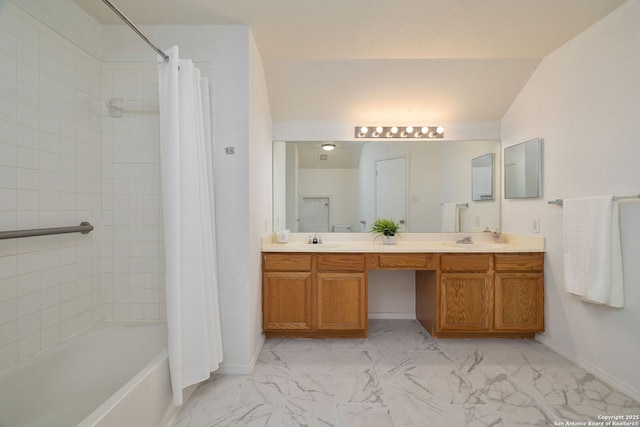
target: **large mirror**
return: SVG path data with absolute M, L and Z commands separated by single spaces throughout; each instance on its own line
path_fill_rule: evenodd
M 451 212 L 456 216 L 456 231 L 469 232 L 500 229 L 500 197 L 479 201 L 472 200 L 472 170 L 469 166 L 472 159 L 488 154 L 499 164 L 500 141 L 359 141 L 337 142 L 281 141 L 273 144 L 273 231 L 285 229 L 295 232 L 368 232 L 375 218 L 392 218 L 403 223 L 403 232 L 442 232 Z M 492 189 L 499 188 L 499 173 L 493 173 Z M 322 145 L 335 145 L 332 151 L 323 150 Z M 444 209 L 454 203 L 455 209 Z
M 536 138 L 505 148 L 504 152 L 505 160 L 504 164 L 505 188 L 505 199 L 520 198 L 535 198 L 541 196 L 542 182 L 541 174 L 542 144 L 541 140 Z

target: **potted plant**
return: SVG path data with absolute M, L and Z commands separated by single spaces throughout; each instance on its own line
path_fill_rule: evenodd
M 396 244 L 396 237 L 399 233 L 400 225 L 399 223 L 392 219 L 384 218 L 376 219 L 371 229 L 371 232 L 383 236 L 383 244 Z

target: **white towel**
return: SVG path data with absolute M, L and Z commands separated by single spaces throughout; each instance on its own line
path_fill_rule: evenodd
M 596 196 L 587 198 L 564 199 L 563 208 L 564 243 L 564 273 L 566 291 L 581 296 L 585 301 L 617 307 L 624 307 L 624 295 L 618 205 L 613 196 Z
M 444 203 L 442 209 L 442 225 L 441 232 L 460 232 L 459 215 L 459 208 L 456 203 Z

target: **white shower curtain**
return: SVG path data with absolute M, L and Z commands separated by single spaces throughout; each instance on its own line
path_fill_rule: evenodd
M 182 389 L 209 378 L 211 372 L 217 369 L 222 359 L 222 346 L 219 313 L 213 197 L 212 147 L 208 81 L 200 78 L 200 72 L 190 60 L 179 60 L 178 47 L 173 47 L 166 52 L 170 57 L 169 63 L 159 63 L 161 166 L 165 253 L 165 278 L 168 333 L 168 350 L 174 406 L 182 405 Z

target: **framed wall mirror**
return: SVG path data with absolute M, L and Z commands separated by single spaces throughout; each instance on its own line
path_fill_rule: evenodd
M 524 198 L 536 198 L 542 196 L 542 139 L 536 138 L 505 148 L 504 153 L 504 161 L 505 199 Z
M 495 189 L 499 187 L 499 171 L 487 172 L 494 180 L 490 183 L 485 182 L 484 197 L 477 201 L 472 200 L 472 169 L 468 167 L 472 159 L 490 154 L 493 162 L 498 161 L 501 151 L 500 141 L 330 141 L 335 147 L 330 151 L 324 151 L 321 146 L 328 141 L 281 141 L 273 143 L 273 231 L 285 229 L 295 232 L 368 232 L 375 219 L 390 215 L 403 224 L 403 232 L 441 232 L 443 204 L 454 202 L 460 205 L 459 212 L 460 232 L 472 232 L 500 228 L 500 197 L 495 197 Z M 330 202 L 319 204 L 328 220 L 304 217 L 311 201 L 322 197 L 328 198 Z M 311 219 L 325 225 L 316 230 L 308 227 Z M 487 186 L 494 196 L 487 200 Z
M 494 153 L 488 153 L 471 160 L 472 190 L 472 200 L 477 201 L 494 200 Z

